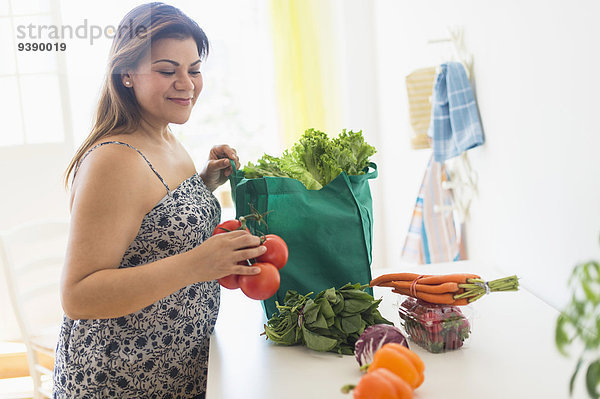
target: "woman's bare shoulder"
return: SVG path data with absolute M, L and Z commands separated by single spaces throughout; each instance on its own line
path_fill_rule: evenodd
M 100 194 L 104 197 L 112 197 L 115 201 L 120 197 L 126 196 L 144 206 L 146 201 L 143 201 L 144 188 L 148 183 L 152 173 L 145 160 L 134 150 L 124 145 L 114 144 L 107 144 L 94 148 L 97 144 L 113 140 L 104 140 L 93 145 L 94 150 L 88 153 L 86 157 L 81 160 L 78 171 L 74 178 L 71 193 L 71 205 L 77 195 L 87 197 L 89 195 Z

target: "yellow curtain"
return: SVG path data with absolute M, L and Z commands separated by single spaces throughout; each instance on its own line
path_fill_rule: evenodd
M 339 82 L 335 72 L 335 60 L 340 58 L 337 54 L 335 28 L 331 0 L 271 0 L 271 11 L 278 110 L 283 145 L 286 149 L 297 140 L 306 129 L 313 128 L 332 134 L 332 130 L 341 130 L 339 123 L 340 112 L 339 95 Z

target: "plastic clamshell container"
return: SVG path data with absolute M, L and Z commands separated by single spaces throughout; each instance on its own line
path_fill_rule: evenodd
M 471 325 L 469 319 L 458 306 L 433 304 L 410 297 L 409 297 L 399 305 L 399 314 L 402 321 L 402 325 L 408 337 L 418 345 L 433 353 L 439 353 L 454 350 L 461 348 L 471 332 Z

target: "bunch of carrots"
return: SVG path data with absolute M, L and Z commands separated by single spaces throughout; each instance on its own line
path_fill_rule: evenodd
M 377 286 L 393 288 L 393 292 L 413 297 L 430 303 L 460 306 L 471 303 L 488 293 L 502 291 L 518 291 L 518 279 L 515 275 L 487 282 L 483 280 L 478 275 L 465 273 L 442 275 L 421 275 L 413 273 L 392 273 L 379 276 L 370 282 L 371 287 Z

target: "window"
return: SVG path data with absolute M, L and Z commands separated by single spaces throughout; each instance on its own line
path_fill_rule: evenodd
M 0 53 L 4 57 L 4 62 L 0 63 L 0 85 L 3 91 L 0 101 L 0 107 L 7 116 L 4 120 L 5 128 L 0 135 L 0 147 L 48 143 L 64 143 L 70 140 L 69 122 L 64 120 L 68 113 L 68 103 L 63 52 L 50 49 L 56 41 L 48 36 L 48 27 L 59 25 L 59 11 L 50 0 L 42 0 L 35 2 L 20 2 L 13 0 L 0 1 Z

